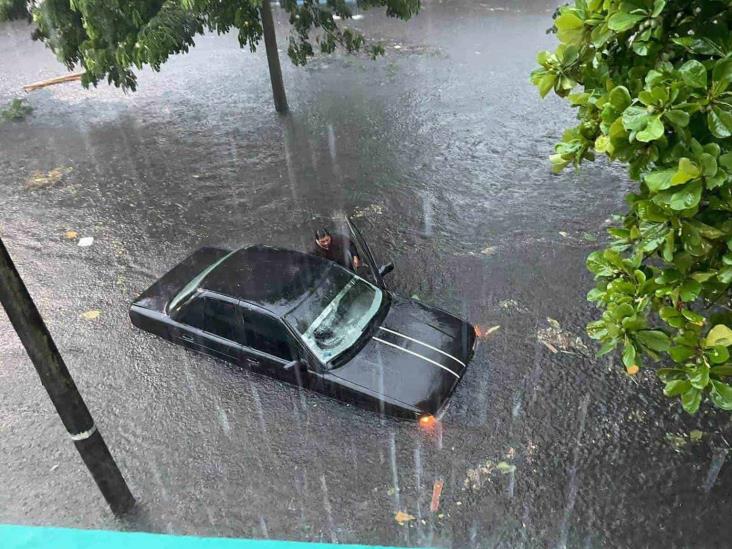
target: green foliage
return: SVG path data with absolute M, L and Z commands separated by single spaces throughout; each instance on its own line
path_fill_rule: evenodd
M 148 65 L 157 71 L 170 55 L 187 52 L 194 44 L 194 37 L 206 31 L 224 33 L 235 30 L 241 47 L 248 46 L 253 52 L 262 38 L 260 10 L 262 0 L 41 0 L 30 3 L 32 16 L 36 26 L 34 37 L 43 40 L 70 69 L 80 63 L 85 71 L 82 81 L 83 86 L 95 85 L 103 79 L 121 88 L 134 90 L 137 85 L 133 70 Z M 303 65 L 315 52 L 313 41 L 322 53 L 332 53 L 338 46 L 353 53 L 367 46 L 363 34 L 338 24 L 336 16 L 344 21 L 352 16 L 351 9 L 344 0 L 328 0 L 322 4 L 317 0 L 281 0 L 282 7 L 289 13 L 292 30 L 287 51 L 295 64 Z M 407 19 L 419 11 L 420 0 L 358 0 L 361 8 L 384 7 L 388 16 Z M 20 17 L 28 13 L 23 0 L 0 0 L 0 20 Z M 372 57 L 383 54 L 383 47 L 374 43 L 367 48 Z
M 24 99 L 15 98 L 8 103 L 6 107 L 0 110 L 0 121 L 16 121 L 21 120 L 32 112 L 33 108 L 26 104 Z
M 28 10 L 28 5 L 26 0 L 0 0 L 0 21 L 16 19 L 29 18 L 30 14 Z
M 732 344 L 730 304 L 732 277 L 732 38 L 732 0 L 578 0 L 558 10 L 553 25 L 560 43 L 555 52 L 541 52 L 531 78 L 543 97 L 552 90 L 578 110 L 579 125 L 566 131 L 550 159 L 555 172 L 603 153 L 610 159 L 626 163 L 637 186 L 627 197 L 629 209 L 621 226 L 610 228 L 610 245 L 589 255 L 587 265 L 598 283 L 587 297 L 604 309 L 602 317 L 588 326 L 589 335 L 599 341 L 601 355 L 620 347 L 624 366 L 633 374 L 644 361 L 662 361 L 672 366 L 656 369 L 667 396 L 679 398 L 685 411 L 694 414 L 705 399 L 722 410 L 732 411 L 732 363 L 729 348 Z

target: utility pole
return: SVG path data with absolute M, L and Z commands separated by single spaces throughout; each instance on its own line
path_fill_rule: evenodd
M 54 342 L 0 238 L 0 300 L 12 324 L 27 352 L 64 425 L 96 483 L 114 513 L 121 514 L 130 509 L 134 503 L 134 499 L 95 423 L 66 367 Z
M 270 0 L 262 0 L 260 11 L 264 38 L 274 101 L 276 111 L 280 113 L 286 113 L 288 109 L 287 101 L 282 76 L 277 47 L 276 37 L 270 3 Z

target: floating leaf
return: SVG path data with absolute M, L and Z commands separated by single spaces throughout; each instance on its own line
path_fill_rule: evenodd
M 78 236 L 78 232 L 73 230 L 69 230 L 64 233 L 64 238 L 69 239 L 69 240 L 76 239 Z
M 81 314 L 81 317 L 86 320 L 93 320 L 97 319 L 101 315 L 101 311 L 99 310 L 88 310 Z
M 416 517 L 410 514 L 406 513 L 402 511 L 395 512 L 395 519 L 398 524 L 402 526 L 412 521 L 416 520 Z
M 512 464 L 510 464 L 504 461 L 503 461 L 496 463 L 496 469 L 498 469 L 501 473 L 506 474 L 512 473 L 516 471 L 516 466 Z

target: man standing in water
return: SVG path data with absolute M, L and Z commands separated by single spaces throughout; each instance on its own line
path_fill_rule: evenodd
M 362 263 L 354 244 L 348 237 L 341 235 L 331 235 L 327 229 L 323 228 L 315 231 L 315 244 L 311 252 L 312 254 L 335 262 L 350 270 L 354 271 L 360 267 Z

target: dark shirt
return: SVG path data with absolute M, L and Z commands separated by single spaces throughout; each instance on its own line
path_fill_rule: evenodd
M 358 256 L 356 248 L 353 242 L 348 238 L 342 235 L 334 234 L 331 237 L 331 243 L 328 249 L 324 249 L 315 241 L 313 245 L 312 254 L 335 262 L 343 266 L 348 269 L 353 270 L 353 258 Z

